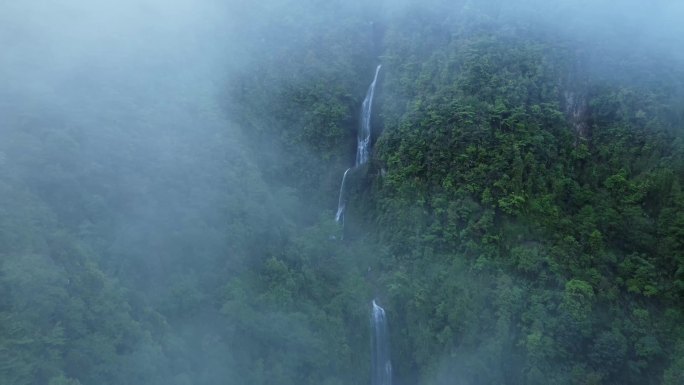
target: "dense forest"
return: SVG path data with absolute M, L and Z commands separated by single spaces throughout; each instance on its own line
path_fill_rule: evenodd
M 371 384 L 371 302 L 374 298 L 387 311 L 394 385 L 573 384 L 684 385 L 684 53 L 683 8 L 664 1 L 589 2 L 566 0 L 551 5 L 537 0 L 373 1 L 268 0 L 245 6 L 237 1 L 148 0 L 107 6 L 67 0 L 62 4 L 0 4 L 0 40 L 7 51 L 0 59 L 0 385 L 144 384 L 148 385 L 293 384 Z M 348 201 L 343 225 L 334 220 L 342 176 L 353 164 L 362 103 L 378 64 L 382 64 L 372 114 L 371 161 L 351 170 L 346 186 Z

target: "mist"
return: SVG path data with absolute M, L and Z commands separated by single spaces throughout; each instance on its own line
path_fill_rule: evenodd
M 373 384 L 680 384 L 684 379 L 684 246 L 681 235 L 684 230 L 684 52 L 684 5 L 672 1 L 404 0 L 345 1 L 121 0 L 0 1 L 0 382 L 14 385 L 161 384 Z M 366 159 L 355 159 L 364 129 Z

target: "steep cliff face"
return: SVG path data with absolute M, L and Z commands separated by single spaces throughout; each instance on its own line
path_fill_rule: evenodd
M 560 103 L 562 109 L 572 128 L 575 138 L 575 146 L 590 140 L 591 134 L 589 99 L 589 85 L 586 55 L 585 49 L 580 48 L 576 48 L 563 59 L 569 62 L 565 63 L 561 58 L 557 65 L 566 68 L 564 76 L 560 83 L 562 91 Z
M 591 135 L 589 122 L 590 114 L 587 98 L 586 94 L 581 92 L 568 90 L 564 92 L 564 111 L 571 124 L 576 137 L 575 145 L 582 141 L 588 141 Z

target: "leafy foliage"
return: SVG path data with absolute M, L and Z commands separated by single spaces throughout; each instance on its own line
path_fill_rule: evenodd
M 343 384 L 368 383 L 369 299 L 376 297 L 388 312 L 397 384 L 681 384 L 684 365 L 684 140 L 682 133 L 684 84 L 675 60 L 656 63 L 649 55 L 609 39 L 590 46 L 582 33 L 576 39 L 529 19 L 503 16 L 500 2 L 434 2 L 430 6 L 364 9 L 339 2 L 287 1 L 262 12 L 239 73 L 227 84 L 221 107 L 203 99 L 204 125 L 189 121 L 158 128 L 145 119 L 126 128 L 119 122 L 132 120 L 113 105 L 97 120 L 66 118 L 87 111 L 23 110 L 4 117 L 0 158 L 0 383 L 23 385 L 132 384 Z M 384 67 L 374 109 L 374 151 L 371 163 L 351 173 L 347 222 L 343 230 L 332 219 L 342 172 L 352 164 L 359 107 L 378 55 Z M 131 97 L 137 118 L 161 113 Z M 241 127 L 238 133 L 222 117 L 225 112 Z

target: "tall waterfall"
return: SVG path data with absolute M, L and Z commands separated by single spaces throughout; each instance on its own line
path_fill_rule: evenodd
M 338 208 L 335 219 L 338 223 L 344 223 L 344 215 L 346 207 L 346 179 L 349 172 L 363 164 L 367 163 L 370 157 L 371 143 L 371 126 L 372 104 L 379 73 L 382 66 L 378 65 L 372 82 L 369 87 L 365 98 L 362 105 L 361 124 L 357 138 L 357 150 L 355 166 L 346 170 L 343 176 L 338 203 Z
M 347 176 L 351 168 L 348 168 L 344 173 L 341 185 L 338 202 L 338 207 L 335 219 L 338 222 L 344 223 L 344 213 L 346 206 L 346 201 L 345 188 Z
M 371 305 L 373 306 L 371 323 L 372 333 L 371 339 L 372 385 L 392 385 L 392 369 L 390 357 L 389 340 L 389 335 L 386 315 L 384 309 L 373 300 Z
M 370 156 L 371 138 L 371 122 L 372 106 L 378 75 L 382 65 L 378 65 L 376 69 L 374 78 L 368 89 L 367 93 L 362 105 L 361 126 L 358 133 L 357 144 L 356 167 L 357 167 L 368 162 Z

